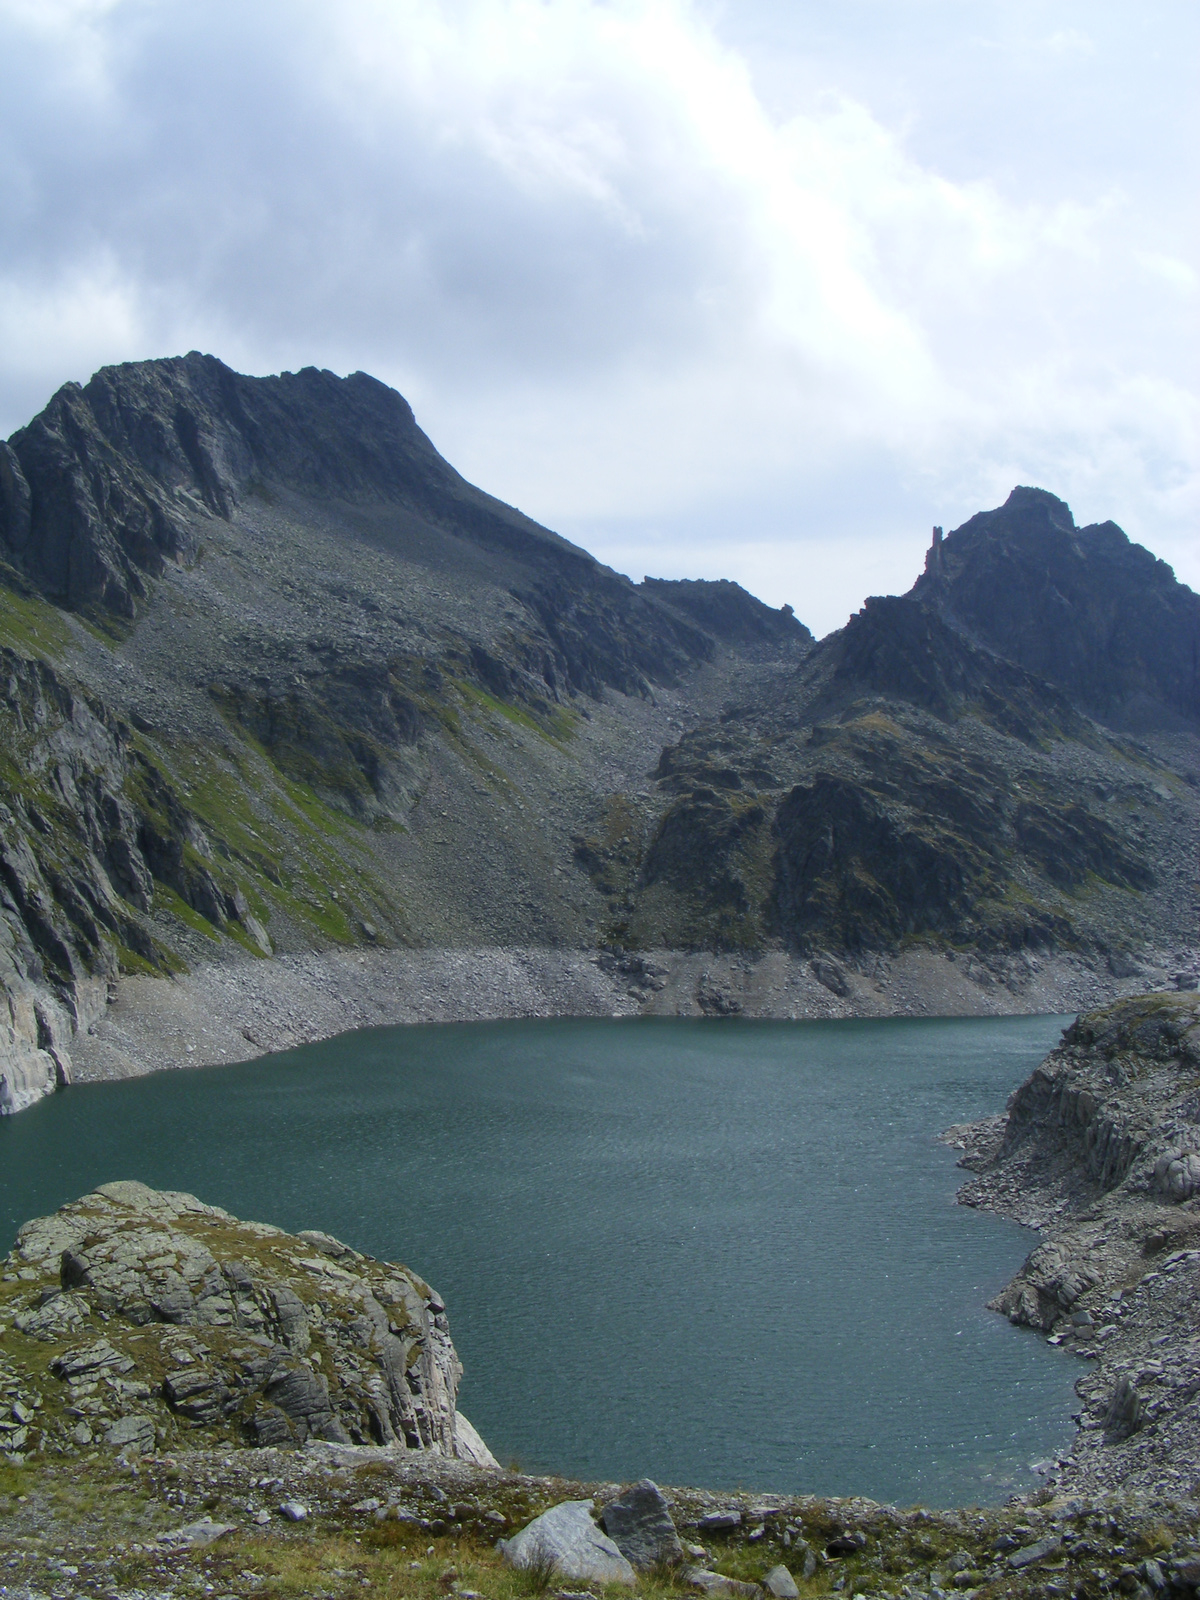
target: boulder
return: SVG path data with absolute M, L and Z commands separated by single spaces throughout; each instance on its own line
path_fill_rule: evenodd
M 1062 1539 L 1060 1535 L 1052 1534 L 1013 1552 L 1008 1556 L 1008 1565 L 1015 1570 L 1021 1570 L 1037 1563 L 1061 1549 Z
M 697 1525 L 702 1532 L 718 1532 L 731 1531 L 741 1525 L 742 1517 L 740 1511 L 726 1511 L 709 1513 L 701 1517 Z
M 1107 1442 L 1112 1443 L 1120 1442 L 1138 1430 L 1142 1424 L 1145 1412 L 1145 1400 L 1136 1387 L 1127 1377 L 1122 1376 L 1114 1388 L 1104 1420 L 1104 1435 Z
M 794 1578 L 786 1566 L 779 1564 L 770 1570 L 763 1579 L 763 1587 L 777 1600 L 798 1600 L 799 1590 Z
M 116 1420 L 105 1432 L 104 1441 L 109 1448 L 120 1450 L 134 1450 L 141 1454 L 152 1450 L 155 1442 L 155 1420 L 149 1416 L 133 1414 L 124 1416 Z
M 676 1565 L 684 1560 L 684 1551 L 664 1497 L 655 1483 L 647 1478 L 638 1482 L 619 1499 L 605 1506 L 603 1512 L 604 1528 L 621 1552 L 635 1568 L 645 1571 L 657 1565 Z
M 204 1548 L 235 1530 L 235 1524 L 221 1524 L 206 1518 L 202 1520 L 162 1534 L 155 1541 L 156 1545 L 170 1551 Z
M 536 1518 L 510 1540 L 502 1543 L 502 1554 L 509 1564 L 522 1569 L 548 1567 L 565 1579 L 584 1582 L 636 1584 L 636 1576 L 632 1566 L 615 1543 L 592 1519 L 593 1500 L 562 1502 Z
M 1162 1155 L 1155 1165 L 1154 1176 L 1157 1187 L 1173 1201 L 1177 1203 L 1188 1200 L 1200 1190 L 1200 1155 L 1193 1152 L 1171 1151 Z
M 684 1581 L 689 1587 L 697 1589 L 708 1595 L 720 1597 L 728 1597 L 732 1600 L 760 1600 L 764 1592 L 759 1585 L 735 1579 L 704 1569 L 692 1567 L 685 1570 L 683 1575 Z

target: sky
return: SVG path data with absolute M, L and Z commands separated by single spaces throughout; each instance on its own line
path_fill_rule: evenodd
M 0 0 L 0 437 L 29 420 L 58 387 L 107 363 L 204 350 L 251 374 L 313 366 L 371 372 L 403 392 L 438 449 L 467 477 L 631 575 L 733 577 L 774 606 L 788 601 L 818 635 L 842 624 L 869 593 L 903 592 L 921 567 L 932 523 L 951 528 L 1026 483 L 1061 494 L 1081 523 L 1112 518 L 1200 589 L 1198 251 L 1200 7 L 1186 0 L 572 0 L 85 0 Z

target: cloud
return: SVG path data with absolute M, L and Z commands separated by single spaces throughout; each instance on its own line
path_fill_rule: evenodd
M 1169 237 L 1145 238 L 1128 195 L 1110 183 L 1048 201 L 1014 198 L 988 173 L 953 180 L 834 81 L 784 116 L 767 109 L 748 58 L 699 6 L 672 0 L 213 0 L 200 9 L 181 0 L 0 0 L 0 406 L 13 428 L 60 382 L 100 363 L 201 346 L 250 371 L 308 364 L 372 371 L 403 389 L 440 447 L 470 477 L 616 559 L 649 547 L 675 572 L 700 556 L 779 602 L 771 575 L 798 572 L 815 538 L 844 549 L 848 579 L 838 588 L 827 548 L 809 613 L 817 625 L 839 619 L 867 558 L 888 537 L 909 562 L 908 518 L 948 522 L 1030 479 L 1142 523 L 1169 546 L 1195 508 L 1195 398 L 1179 321 L 1194 300 L 1194 274 Z M 1066 27 L 1042 36 L 1062 58 L 1089 58 L 1092 38 Z

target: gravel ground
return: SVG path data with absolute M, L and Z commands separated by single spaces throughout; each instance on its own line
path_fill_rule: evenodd
M 414 1596 L 426 1600 L 457 1594 L 464 1600 L 518 1600 L 543 1594 L 598 1594 L 599 1587 L 514 1572 L 503 1564 L 495 1545 L 552 1504 L 589 1497 L 602 1506 L 620 1487 L 482 1469 L 412 1453 L 319 1446 L 302 1451 L 248 1450 L 222 1456 L 201 1452 L 128 1461 L 95 1458 L 69 1478 L 46 1467 L 11 1469 L 0 1489 L 0 1600 L 201 1596 Z M 988 1510 L 901 1510 L 864 1500 L 668 1489 L 667 1500 L 692 1562 L 745 1584 L 757 1584 L 779 1564 L 791 1570 L 799 1595 L 934 1596 L 944 1595 L 1089 1596 L 1112 1592 L 1192 1597 L 1200 1574 L 1197 1505 L 1190 1500 L 1125 1494 L 1064 1497 L 1047 1491 Z M 677 1569 L 644 1575 L 640 1593 L 665 1597 L 698 1592 Z M 704 1523 L 714 1515 L 732 1524 L 722 1530 Z M 766 1600 L 766 1590 L 749 1588 L 740 1592 Z

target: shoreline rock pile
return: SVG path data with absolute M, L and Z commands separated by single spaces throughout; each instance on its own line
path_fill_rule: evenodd
M 943 1135 L 965 1151 L 960 1163 L 978 1175 L 960 1191 L 959 1202 L 992 1210 L 1044 1231 L 1042 1241 L 990 1306 L 1090 1364 L 1075 1386 L 1083 1404 L 1076 1444 L 1046 1480 L 1072 1492 L 1108 1487 L 1195 1496 L 1200 1492 L 1200 1332 L 1195 1321 L 1200 1279 L 1200 996 L 1155 994 L 1129 999 L 1080 1017 L 1065 1033 L 1061 1044 L 1012 1095 L 1007 1115 Z

